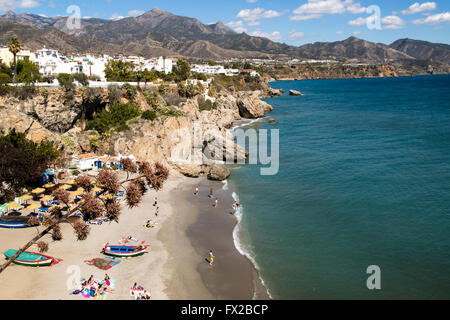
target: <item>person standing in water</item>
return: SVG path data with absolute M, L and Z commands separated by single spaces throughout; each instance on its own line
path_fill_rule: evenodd
M 198 185 L 195 189 L 194 195 L 197 196 L 199 193 L 199 189 Z
M 213 253 L 211 249 L 209 253 L 210 266 L 212 266 L 214 261 L 215 255 L 214 257 Z
M 214 195 L 213 190 L 211 187 L 210 192 L 208 197 L 211 199 L 213 199 Z
M 215 201 L 214 207 L 217 208 L 218 206 L 218 198 L 216 198 Z

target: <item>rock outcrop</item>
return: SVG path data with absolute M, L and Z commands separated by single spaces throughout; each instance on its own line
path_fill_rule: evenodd
M 231 172 L 225 165 L 219 164 L 215 164 L 213 165 L 212 165 L 207 176 L 209 180 L 213 180 L 220 181 L 226 180 L 231 174 Z
M 294 90 L 290 90 L 289 93 L 290 96 L 302 96 L 303 94 L 299 91 Z
M 255 91 L 253 92 L 242 92 L 238 94 L 237 105 L 239 109 L 239 113 L 242 118 L 254 119 L 258 118 L 265 117 L 266 113 L 272 111 L 274 108 L 265 102 L 260 100 L 261 92 L 259 91 Z

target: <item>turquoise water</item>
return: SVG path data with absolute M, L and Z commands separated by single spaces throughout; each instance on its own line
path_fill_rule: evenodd
M 246 166 L 234 170 L 228 184 L 239 196 L 244 209 L 239 234 L 243 247 L 255 260 L 264 281 L 274 299 L 450 299 L 450 76 L 421 76 L 410 78 L 350 80 L 324 80 L 277 82 L 270 84 L 276 88 L 301 90 L 305 95 L 301 97 L 284 96 L 267 100 L 276 108 L 271 114 L 279 123 L 271 126 L 266 120 L 252 124 L 253 128 L 280 129 L 280 172 L 274 176 L 260 176 L 259 166 Z M 381 269 L 381 290 L 367 290 L 366 281 L 369 276 L 366 272 L 369 265 L 378 265 Z

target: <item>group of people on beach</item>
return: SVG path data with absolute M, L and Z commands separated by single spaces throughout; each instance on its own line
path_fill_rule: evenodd
M 103 281 L 97 281 L 93 275 L 92 274 L 88 280 L 84 280 L 81 284 L 81 290 L 77 290 L 73 293 L 87 293 L 92 297 L 94 297 L 99 296 L 107 292 L 110 293 L 114 293 L 115 291 L 114 289 L 110 287 L 111 285 L 110 277 L 106 273 Z
M 149 292 L 141 286 L 138 286 L 136 282 L 131 289 L 130 287 L 130 295 L 134 297 L 137 300 L 150 300 L 151 297 Z

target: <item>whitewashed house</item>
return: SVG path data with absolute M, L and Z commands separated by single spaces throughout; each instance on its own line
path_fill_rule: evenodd
M 77 167 L 80 171 L 92 170 L 96 168 L 100 157 L 92 153 L 88 153 L 90 154 L 85 154 L 73 156 L 72 163 L 72 165 Z

